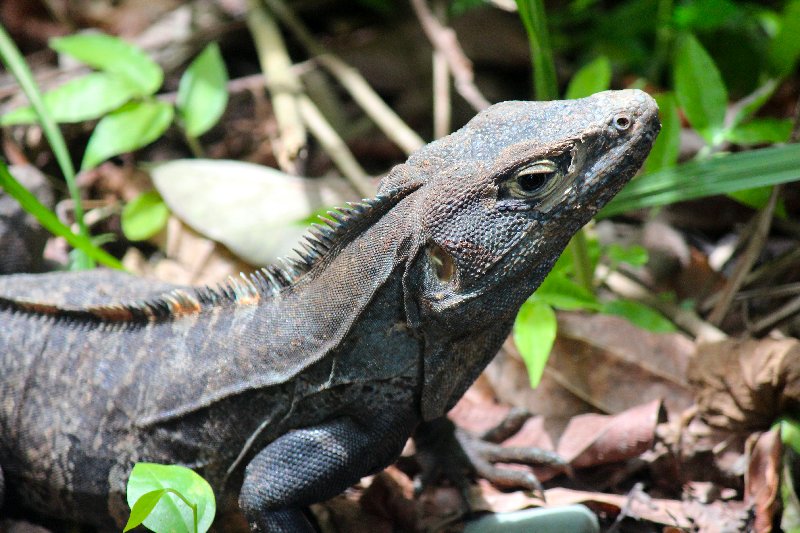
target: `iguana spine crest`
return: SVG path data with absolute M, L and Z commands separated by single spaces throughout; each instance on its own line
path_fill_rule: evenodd
M 176 289 L 151 299 L 110 305 L 69 308 L 46 303 L 4 298 L 0 297 L 0 309 L 38 315 L 59 320 L 98 325 L 144 325 L 155 322 L 175 320 L 188 315 L 198 314 L 203 310 L 232 305 L 238 306 L 255 305 L 266 297 L 275 297 L 356 237 L 401 200 L 418 187 L 417 186 L 387 192 L 359 202 L 347 202 L 346 206 L 327 211 L 329 218 L 318 216 L 324 224 L 314 223 L 294 251 L 297 258 L 285 257 L 278 260 L 278 264 L 266 266 L 246 275 L 242 273 L 239 279 L 232 277 L 214 287 L 208 286 L 186 290 Z

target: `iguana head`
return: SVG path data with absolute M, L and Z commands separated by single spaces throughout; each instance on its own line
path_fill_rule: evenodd
M 390 174 L 382 185 L 383 189 L 401 186 L 405 180 L 422 180 L 422 186 L 412 194 L 418 233 L 418 253 L 406 270 L 406 304 L 410 323 L 418 325 L 426 344 L 423 412 L 427 418 L 443 414 L 495 353 L 497 340 L 487 353 L 450 354 L 458 339 L 490 335 L 492 329 L 502 328 L 504 337 L 519 306 L 535 290 L 574 234 L 633 177 L 649 152 L 660 127 L 655 100 L 640 90 L 605 91 L 584 99 L 546 102 L 505 102 L 490 107 L 453 134 L 427 146 Z M 462 364 L 478 368 L 465 384 L 452 366 Z M 459 350 L 472 352 L 469 344 Z

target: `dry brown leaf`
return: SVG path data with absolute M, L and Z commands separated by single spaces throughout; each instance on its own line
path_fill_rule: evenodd
M 643 330 L 619 317 L 560 311 L 558 336 L 541 383 L 535 391 L 530 388 L 526 370 L 511 342 L 505 343 L 505 353 L 498 356 L 485 373 L 500 400 L 545 416 L 551 432 L 559 422 L 563 428 L 571 417 L 593 410 L 617 413 L 646 402 L 662 398 L 670 417 L 693 404 L 692 393 L 685 380 L 685 370 L 694 351 L 694 343 L 682 334 L 658 334 Z
M 774 340 L 770 339 L 747 339 L 743 340 L 730 340 L 699 346 L 697 354 L 688 367 L 688 379 L 696 391 L 697 403 L 702 417 L 714 426 L 735 431 L 761 430 L 767 428 L 782 414 L 800 412 L 800 343 L 795 339 Z
M 768 533 L 773 530 L 773 523 L 780 505 L 780 477 L 782 449 L 780 430 L 774 429 L 767 432 L 751 435 L 747 443 L 749 458 L 748 467 L 745 473 L 745 501 L 753 505 L 755 514 L 753 533 Z
M 639 455 L 651 447 L 655 437 L 655 429 L 663 414 L 661 400 L 655 400 L 613 416 L 590 414 L 574 417 L 561 437 L 557 450 L 560 456 L 566 460 L 575 468 L 581 468 L 626 460 Z

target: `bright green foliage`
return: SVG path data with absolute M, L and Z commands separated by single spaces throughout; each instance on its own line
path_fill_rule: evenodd
M 792 72 L 800 56 L 800 0 L 793 0 L 788 3 L 781 18 L 781 28 L 770 44 L 768 58 L 774 74 L 781 76 L 786 76 Z
M 516 0 L 519 14 L 527 33 L 531 54 L 531 60 L 533 68 L 534 93 L 537 100 L 549 100 L 556 99 L 558 95 L 558 88 L 549 30 L 546 18 L 543 0 Z
M 535 388 L 539 383 L 550 352 L 556 337 L 557 323 L 555 313 L 549 305 L 532 298 L 523 304 L 516 318 L 513 330 L 514 341 L 526 366 L 532 388 Z
M 602 306 L 594 295 L 586 289 L 568 277 L 564 270 L 553 270 L 545 279 L 532 297 L 535 300 L 561 310 L 600 310 Z
M 780 525 L 783 532 L 790 533 L 800 533 L 800 492 L 796 483 L 796 468 L 792 468 L 800 459 L 800 421 L 786 417 L 778 422 L 780 429 L 782 442 L 785 448 L 783 456 L 783 469 L 781 477 L 781 497 L 783 505 L 783 512 Z
M 602 311 L 605 314 L 615 315 L 623 317 L 637 326 L 646 330 L 658 333 L 673 332 L 678 330 L 673 323 L 658 312 L 644 304 L 630 300 L 613 300 L 604 305 Z
M 165 226 L 169 216 L 169 209 L 156 190 L 143 193 L 127 204 L 123 210 L 121 218 L 123 232 L 127 239 L 133 241 L 144 240 L 156 234 Z
M 589 96 L 595 93 L 609 89 L 611 78 L 611 64 L 609 60 L 606 56 L 600 56 L 591 62 L 585 65 L 577 71 L 570 81 L 565 96 L 568 99 L 574 99 Z
M 79 233 L 85 242 L 90 243 L 89 232 L 84 220 L 82 202 L 75 178 L 75 170 L 63 137 L 55 121 L 48 111 L 38 87 L 28 66 L 18 49 L 0 23 L 0 57 L 10 73 L 12 74 L 31 103 L 41 123 L 43 132 L 49 143 L 63 175 L 73 201 L 73 206 Z M 94 261 L 80 249 L 74 256 L 74 266 L 81 269 L 89 269 L 95 266 Z
M 100 120 L 88 143 L 81 166 L 83 171 L 94 167 L 105 160 L 116 155 L 138 149 L 152 142 L 164 133 L 171 123 L 174 113 L 173 107 L 167 103 L 154 100 L 139 102 L 131 102 Z
M 724 136 L 728 141 L 741 145 L 749 145 L 773 143 L 783 143 L 788 142 L 792 129 L 792 119 L 758 118 L 737 126 L 726 131 Z
M 219 48 L 215 42 L 205 48 L 202 53 L 197 56 L 187 69 L 180 80 L 177 98 L 177 109 L 187 134 L 192 137 L 198 137 L 207 131 L 218 121 L 225 109 L 228 99 L 226 87 L 228 76 Z
M 662 93 L 655 97 L 658 104 L 662 128 L 645 163 L 645 172 L 651 173 L 661 169 L 674 166 L 677 162 L 679 156 L 681 123 L 676 102 L 673 93 Z
M 626 247 L 614 243 L 609 245 L 604 252 L 611 263 L 612 268 L 622 263 L 634 266 L 643 266 L 648 262 L 649 258 L 648 252 L 644 247 L 637 245 Z
M 158 533 L 203 533 L 211 527 L 216 511 L 216 504 L 213 491 L 208 483 L 200 476 L 190 469 L 175 465 L 163 465 L 151 463 L 137 463 L 132 470 L 127 486 L 127 501 L 132 510 L 131 515 L 123 531 L 127 531 L 141 524 Z
M 130 86 L 136 96 L 149 96 L 154 94 L 160 87 L 163 81 L 163 70 L 140 49 L 120 39 L 108 35 L 97 33 L 87 33 L 52 39 L 49 45 L 56 51 L 67 54 L 92 67 L 104 72 L 116 75 Z
M 688 2 L 682 2 L 675 6 L 673 17 L 675 26 L 682 29 L 699 30 L 719 28 L 741 14 L 741 9 L 732 0 L 695 0 Z
M 781 437 L 783 444 L 793 449 L 798 454 L 800 454 L 800 420 L 785 418 L 780 421 Z
M 122 269 L 123 268 L 117 259 L 98 247 L 88 238 L 81 234 L 75 234 L 59 220 L 57 216 L 45 206 L 10 174 L 6 165 L 0 160 L 0 188 L 12 197 L 16 199 L 25 211 L 33 215 L 41 225 L 53 234 L 62 237 L 72 246 L 81 251 L 88 257 L 112 268 Z
M 110 157 L 143 147 L 161 136 L 173 121 L 174 108 L 169 104 L 155 100 L 152 95 L 162 86 L 163 74 L 161 68 L 140 49 L 117 38 L 102 34 L 81 34 L 51 40 L 51 47 L 99 70 L 71 81 L 45 94 L 43 102 L 57 122 L 78 122 L 102 117 L 89 140 L 82 164 L 82 170 L 90 169 Z M 181 119 L 188 136 L 195 138 L 211 128 L 219 119 L 227 104 L 227 72 L 217 45 L 213 42 L 196 58 L 181 78 L 177 104 Z M 36 122 L 36 117 L 30 107 L 23 107 L 0 117 L 0 125 Z
M 756 187 L 779 184 L 798 180 L 797 163 L 800 159 L 800 145 L 791 144 L 746 152 L 736 153 L 701 161 L 695 161 L 642 176 L 626 186 L 599 214 L 600 218 L 611 216 L 635 209 L 667 205 L 671 203 L 738 191 Z
M 134 92 L 128 83 L 115 75 L 99 72 L 95 72 L 79 78 L 74 79 L 44 94 L 44 103 L 56 122 L 63 123 L 72 123 L 95 119 L 119 107 L 134 96 Z M 0 117 L 0 125 L 25 124 L 32 124 L 38 120 L 32 107 L 26 106 L 14 110 Z
M 674 67 L 674 81 L 676 96 L 689 121 L 695 130 L 711 145 L 718 144 L 722 132 L 728 100 L 727 91 L 719 71 L 714 62 L 696 38 L 690 34 L 686 34 L 681 40 L 676 51 Z

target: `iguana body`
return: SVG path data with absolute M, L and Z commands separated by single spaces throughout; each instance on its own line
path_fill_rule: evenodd
M 517 309 L 542 280 L 572 235 L 631 177 L 647 155 L 659 127 L 654 100 L 639 91 L 617 91 L 569 102 L 508 102 L 491 107 L 459 131 L 420 150 L 383 179 L 379 197 L 341 212 L 332 229 L 317 229 L 300 261 L 270 268 L 215 290 L 179 288 L 103 271 L 0 277 L 0 459 L 7 502 L 58 517 L 117 526 L 126 520 L 125 483 L 135 461 L 177 463 L 192 467 L 208 479 L 223 504 L 238 499 L 254 530 L 301 531 L 310 528 L 301 508 L 329 497 L 394 460 L 417 424 L 444 416 L 491 359 L 510 330 Z

